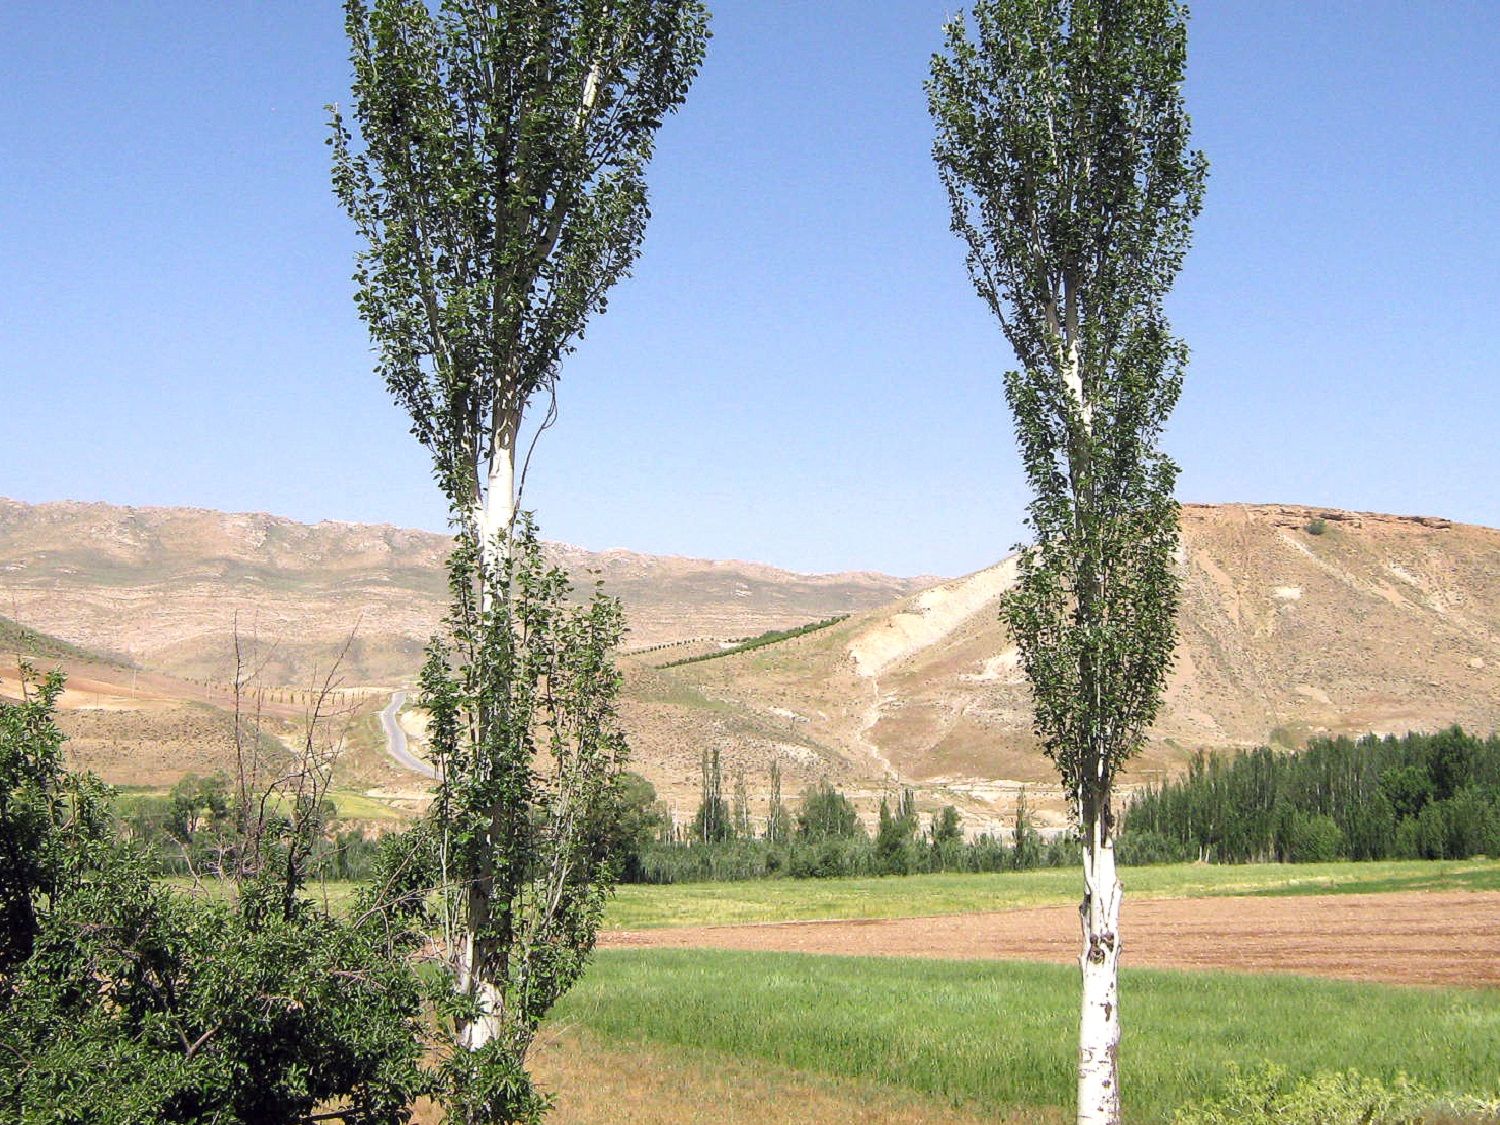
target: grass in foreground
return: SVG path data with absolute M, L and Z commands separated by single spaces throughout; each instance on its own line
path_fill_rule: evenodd
M 539 1086 L 556 1094 L 557 1103 L 547 1125 L 747 1125 L 794 1121 L 802 1125 L 842 1125 L 856 1121 L 866 1125 L 1062 1125 L 1060 1111 L 1022 1112 L 998 1120 L 991 1114 L 980 1116 L 919 1095 L 862 1080 L 800 1072 L 755 1059 L 734 1059 L 712 1050 L 609 1042 L 594 1034 L 576 1028 L 545 1033 L 527 1059 Z
M 775 880 L 620 887 L 607 910 L 605 926 L 615 929 L 828 919 L 918 917 L 1077 902 L 1082 878 L 1075 867 L 992 874 L 945 874 L 821 880 Z M 1128 896 L 1135 899 L 1258 894 L 1361 893 L 1435 889 L 1500 890 L 1500 859 L 1462 861 L 1390 861 L 1359 863 L 1209 865 L 1186 864 L 1125 868 L 1122 874 Z
M 704 1050 L 808 1073 L 874 1082 L 972 1112 L 1000 1114 L 1072 1105 L 1078 976 L 1073 968 L 1017 963 L 948 962 L 704 951 L 631 950 L 600 953 L 584 979 L 558 1006 L 553 1025 L 581 1028 L 611 1043 Z M 1401 1072 L 1442 1091 L 1494 1097 L 1500 1078 L 1500 993 L 1404 988 L 1294 978 L 1126 969 L 1121 973 L 1126 1036 L 1122 1057 L 1127 1120 L 1163 1121 L 1178 1105 L 1223 1093 L 1231 1061 L 1250 1068 L 1271 1060 L 1297 1075 L 1352 1067 L 1388 1081 Z

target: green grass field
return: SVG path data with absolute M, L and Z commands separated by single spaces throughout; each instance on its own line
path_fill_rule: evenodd
M 606 927 L 616 929 L 800 920 L 917 917 L 1076 902 L 1081 890 L 1081 875 L 1075 867 L 994 874 L 946 874 L 852 879 L 755 881 L 619 887 L 606 913 Z M 1500 890 L 1500 860 L 1477 859 L 1465 861 L 1395 861 L 1360 863 L 1218 865 L 1186 864 L 1126 868 L 1121 872 L 1128 897 L 1171 898 L 1207 895 L 1354 893 L 1441 889 Z
M 1071 1104 L 1078 997 L 1076 969 L 1017 963 L 984 963 L 700 951 L 634 950 L 602 952 L 552 1017 L 554 1026 L 582 1028 L 610 1042 L 703 1049 L 818 1075 L 856 1077 L 985 1113 Z M 1354 1068 L 1389 1081 L 1401 1072 L 1442 1091 L 1492 1097 L 1500 1092 L 1500 994 L 1487 991 L 1415 989 L 1295 978 L 1125 969 L 1122 974 L 1124 1100 L 1127 1121 L 1166 1121 L 1176 1106 L 1221 1093 L 1232 1062 L 1250 1069 L 1270 1060 L 1297 1074 Z

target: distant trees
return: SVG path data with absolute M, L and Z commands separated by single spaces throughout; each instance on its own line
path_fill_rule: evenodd
M 1456 727 L 1432 734 L 1315 740 L 1295 755 L 1263 748 L 1226 758 L 1197 755 L 1185 776 L 1139 794 L 1126 809 L 1123 822 L 1125 841 L 1161 840 L 1199 858 L 1222 862 L 1272 861 L 1299 862 L 1324 859 L 1463 858 L 1477 854 L 1500 855 L 1500 735 L 1481 740 Z
M 782 800 L 780 761 L 773 759 L 770 766 L 770 790 L 767 807 L 765 838 L 768 842 L 775 844 L 784 843 L 788 837 L 790 821 L 788 812 Z
M 432 820 L 442 932 L 456 1002 L 445 1007 L 455 1035 L 444 1095 L 452 1119 L 469 1123 L 536 1120 L 546 1107 L 526 1076 L 524 1060 L 539 1018 L 583 968 L 615 868 L 604 850 L 625 748 L 612 710 L 619 683 L 611 655 L 623 629 L 618 605 L 599 597 L 582 612 L 566 607 L 566 576 L 543 565 L 533 526 L 516 516 L 527 464 L 519 457 L 528 410 L 539 396 L 549 404 L 536 433 L 551 423 L 562 360 L 636 259 L 649 215 L 644 174 L 661 121 L 681 104 L 705 53 L 708 14 L 699 0 L 606 0 L 582 5 L 448 0 L 435 10 L 423 0 L 346 0 L 357 142 L 336 110 L 333 116 L 334 188 L 366 244 L 357 265 L 357 303 L 377 350 L 379 371 L 429 453 L 460 541 L 448 567 L 452 600 L 446 638 L 434 644 L 423 674 L 423 705 L 430 713 L 440 780 Z
M 620 880 L 627 882 L 641 881 L 642 854 L 670 827 L 670 818 L 650 781 L 636 773 L 626 771 L 617 775 L 614 784 L 615 808 L 608 818 L 610 837 L 606 850 L 618 867 Z
M 715 747 L 711 750 L 705 749 L 702 754 L 701 783 L 701 797 L 691 830 L 694 839 L 704 843 L 717 843 L 729 838 L 733 832 L 729 811 L 722 794 L 722 768 L 719 748 Z
M 1017 585 L 1002 605 L 1032 691 L 1035 729 L 1069 793 L 1082 839 L 1084 884 L 1078 1121 L 1119 1122 L 1119 883 L 1113 849 L 1115 773 L 1140 745 L 1157 711 L 1174 640 L 1177 585 L 1171 557 L 1177 538 L 1176 467 L 1159 449 L 1159 436 L 1180 392 L 1187 349 L 1170 334 L 1163 303 L 1183 260 L 1201 202 L 1207 162 L 1187 149 L 1189 125 L 1181 94 L 1186 54 L 1186 12 L 1176 0 L 974 0 L 972 22 L 961 15 L 947 25 L 945 50 L 933 58 L 927 90 L 936 132 L 934 156 L 951 203 L 952 228 L 965 242 L 971 279 L 1008 338 L 1021 366 L 1006 375 L 1005 388 L 1032 497 L 1028 521 L 1035 538 L 1022 552 Z
M 966 840 L 958 811 L 952 805 L 939 808 L 924 820 L 910 787 L 882 799 L 874 837 L 867 831 L 851 799 L 825 778 L 806 787 L 791 810 L 782 802 L 780 765 L 772 760 L 763 826 L 758 835 L 750 810 L 752 802 L 742 770 L 735 770 L 735 794 L 726 830 L 713 839 L 704 837 L 705 826 L 714 823 L 712 809 L 725 803 L 715 791 L 715 777 L 722 779 L 722 763 L 712 751 L 704 753 L 700 804 L 692 819 L 678 829 L 665 821 L 658 840 L 643 845 L 625 877 L 633 882 L 658 883 L 791 877 L 798 878 L 893 875 L 943 871 L 998 872 L 1017 868 L 1077 862 L 1076 840 L 1066 834 L 1044 844 L 1023 807 L 1020 814 L 1024 828 L 1019 849 L 988 833 Z
M 915 854 L 920 840 L 920 827 L 913 790 L 905 786 L 899 792 L 896 809 L 892 810 L 888 798 L 882 797 L 878 812 L 878 822 L 875 844 L 876 857 L 883 871 L 892 874 L 908 874 L 921 863 Z
M 851 839 L 864 833 L 854 806 L 844 794 L 825 780 L 820 780 L 803 793 L 796 819 L 796 835 L 800 841 L 813 841 Z

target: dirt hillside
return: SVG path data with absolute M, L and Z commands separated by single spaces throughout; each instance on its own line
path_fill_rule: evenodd
M 763 809 L 770 764 L 780 763 L 785 797 L 823 776 L 854 794 L 868 816 L 893 784 L 913 784 L 924 809 L 954 802 L 973 830 L 1005 824 L 1023 786 L 1054 824 L 1063 820 L 1049 765 L 1036 750 L 1016 651 L 997 620 L 998 600 L 1015 576 L 1013 560 L 948 582 L 869 574 L 800 575 L 748 563 L 549 548 L 582 584 L 597 575 L 624 601 L 632 630 L 625 657 L 624 715 L 638 766 L 684 819 L 696 806 L 701 751 L 721 748 L 727 785 L 743 770 L 755 815 Z M 343 683 L 368 690 L 372 712 L 384 701 L 379 689 L 410 684 L 441 611 L 443 536 L 338 522 L 309 526 L 271 516 L 82 504 L 27 505 L 0 499 L 0 614 L 96 655 L 83 670 L 97 689 L 73 693 L 76 732 L 103 766 L 164 780 L 211 752 L 203 728 L 225 704 L 236 623 L 267 685 L 288 707 L 358 623 Z M 1274 743 L 1294 748 L 1319 733 L 1432 729 L 1456 722 L 1481 733 L 1500 728 L 1500 532 L 1436 518 L 1331 511 L 1290 505 L 1189 506 L 1183 511 L 1181 638 L 1164 714 L 1130 780 L 1138 784 L 1180 769 L 1193 752 Z M 717 651 L 725 640 L 848 613 L 846 621 L 740 655 L 665 668 L 674 657 Z M 372 719 L 358 769 L 374 784 L 392 785 Z M 156 676 L 149 707 L 140 694 L 139 676 Z
M 1315 734 L 1429 730 L 1456 722 L 1481 733 L 1500 728 L 1500 532 L 1441 519 L 1333 511 L 1286 505 L 1186 506 L 1182 518 L 1180 640 L 1163 715 L 1132 775 L 1137 784 L 1181 768 L 1192 753 L 1271 743 L 1295 748 Z M 998 619 L 998 599 L 1015 578 L 1012 559 L 925 591 L 786 644 L 669 671 L 671 690 L 692 701 L 677 716 L 716 707 L 715 726 L 774 726 L 802 749 L 776 748 L 764 736 L 746 756 L 750 763 L 772 751 L 797 758 L 810 748 L 845 776 L 877 789 L 892 775 L 919 786 L 926 802 L 954 801 L 972 817 L 1005 817 L 1022 782 L 1056 814 L 1051 768 L 1031 738 L 1028 696 L 1015 649 Z

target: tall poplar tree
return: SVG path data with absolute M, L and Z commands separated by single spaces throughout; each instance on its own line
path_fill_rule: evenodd
M 1172 561 L 1177 538 L 1176 465 L 1159 449 L 1160 432 L 1179 395 L 1188 350 L 1171 332 L 1162 307 L 1189 245 L 1191 224 L 1200 209 L 1207 166 L 1202 154 L 1188 151 L 1189 125 L 1181 93 L 1186 57 L 1186 12 L 1177 0 L 976 0 L 970 20 L 961 15 L 947 25 L 945 50 L 933 57 L 927 91 L 936 129 L 934 156 L 951 203 L 953 229 L 967 243 L 970 278 L 1002 326 L 1021 366 L 1004 377 L 1031 496 L 1027 520 L 1035 541 L 1022 550 L 1019 579 L 1001 611 L 1019 648 L 1033 697 L 1035 730 L 1065 785 L 1083 842 L 1082 978 L 1078 1100 L 1079 1122 L 1119 1122 L 1117 966 L 1122 889 L 1115 868 L 1113 791 L 1120 768 L 1140 747 L 1159 706 L 1174 645 L 1178 584 Z
M 540 1017 L 582 971 L 613 869 L 603 845 L 610 784 L 626 753 L 612 710 L 619 682 L 610 654 L 621 633 L 618 606 L 599 599 L 585 612 L 567 609 L 565 577 L 543 566 L 530 523 L 516 519 L 526 462 L 517 458 L 530 407 L 547 404 L 537 432 L 552 421 L 561 363 L 637 257 L 649 214 L 644 174 L 662 119 L 681 105 L 705 54 L 708 14 L 698 0 L 349 0 L 344 7 L 354 73 L 351 129 L 337 109 L 333 113 L 334 188 L 365 242 L 356 267 L 357 304 L 375 345 L 379 372 L 430 454 L 459 538 L 449 569 L 453 599 L 446 640 L 435 645 L 422 677 L 439 774 L 431 848 L 445 890 L 441 922 L 453 969 L 457 1050 L 450 1068 L 450 1117 L 467 1122 L 530 1120 L 543 1106 L 524 1073 L 524 1057 Z

